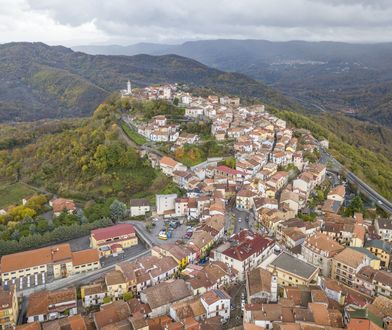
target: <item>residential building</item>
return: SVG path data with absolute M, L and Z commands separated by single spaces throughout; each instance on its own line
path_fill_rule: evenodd
M 151 287 L 147 288 L 140 292 L 140 298 L 141 302 L 149 304 L 151 311 L 148 316 L 151 318 L 164 315 L 169 313 L 171 304 L 175 302 L 189 300 L 193 297 L 191 290 L 187 286 L 183 279 L 179 279 L 177 280 L 172 280 L 163 282 Z
M 99 305 L 103 304 L 104 300 L 106 296 L 107 289 L 105 283 L 101 282 L 99 283 L 92 284 L 81 286 L 80 291 L 81 289 L 81 297 L 83 306 L 87 308 L 87 307 Z
M 118 224 L 110 227 L 96 229 L 91 231 L 90 240 L 90 244 L 91 248 L 97 249 L 101 256 L 105 256 L 113 254 L 121 253 L 125 249 L 134 246 L 138 244 L 138 240 L 134 226 L 130 224 Z
M 187 167 L 171 158 L 166 156 L 163 156 L 160 160 L 160 168 L 164 174 L 169 175 L 167 176 L 172 176 L 174 171 L 186 171 L 187 169 Z
M 377 270 L 380 266 L 380 260 L 364 248 L 356 248 L 348 247 L 333 257 L 332 264 L 331 273 L 331 277 L 347 285 L 352 286 L 354 282 L 356 275 L 363 266 L 369 266 Z
M 230 302 L 231 298 L 224 290 L 220 289 L 214 289 L 203 294 L 200 299 L 206 311 L 206 317 L 209 318 L 216 317 L 220 317 L 222 321 L 228 321 L 230 317 Z
M 117 300 L 122 298 L 124 293 L 128 292 L 128 286 L 127 281 L 123 273 L 119 270 L 113 270 L 105 274 L 105 283 L 107 290 L 106 295 L 111 298 L 114 300 Z
M 289 228 L 284 228 L 280 233 L 281 237 L 279 241 L 285 246 L 290 249 L 293 249 L 303 244 L 307 236 L 306 235 L 300 228 L 294 227 L 287 227 Z
M 300 207 L 300 201 L 299 194 L 289 190 L 285 189 L 286 190 L 283 190 L 280 196 L 280 205 L 285 208 L 292 210 L 297 214 Z
M 365 243 L 365 248 L 367 249 L 378 258 L 380 259 L 380 266 L 382 267 L 389 268 L 390 264 L 392 251 L 392 247 L 391 244 L 385 241 L 381 240 L 367 240 Z
M 314 176 L 315 184 L 318 185 L 322 183 L 325 179 L 326 173 L 326 166 L 320 163 L 313 163 L 308 166 L 308 171 L 312 173 Z
M 324 291 L 328 298 L 329 298 L 335 301 L 340 305 L 344 305 L 346 295 L 342 285 L 337 281 L 333 279 L 325 277 L 321 277 L 319 283 L 320 281 L 320 286 Z
M 321 233 L 316 233 L 316 234 L 307 238 L 304 243 L 302 247 L 302 255 L 306 261 L 320 268 L 320 271 L 323 276 L 328 277 L 330 276 L 332 264 L 332 258 L 338 253 L 342 251 L 344 247 L 326 235 Z
M 45 290 L 31 293 L 29 297 L 26 315 L 28 324 L 37 321 L 42 322 L 57 319 L 66 316 L 77 314 L 77 297 L 75 288 L 69 288 L 53 291 L 47 291 Z
M 373 277 L 374 293 L 377 296 L 384 296 L 390 299 L 392 299 L 392 273 L 385 271 L 378 270 Z
M 170 243 L 165 243 L 167 244 L 162 244 L 158 246 L 154 246 L 151 250 L 152 256 L 156 256 L 160 258 L 164 256 L 169 256 L 175 259 L 180 269 L 185 268 L 187 264 L 194 261 L 194 252 L 186 246 L 179 245 Z
M 97 312 L 93 315 L 94 324 L 96 329 L 99 330 L 113 329 L 114 330 L 131 329 L 129 319 L 130 315 L 130 308 L 126 301 L 115 301 L 109 304 L 101 305 L 101 310 Z
M 71 316 L 59 318 L 59 319 L 48 321 L 42 324 L 42 329 L 45 330 L 56 330 L 60 329 L 60 330 L 64 329 L 75 330 L 88 330 L 85 318 L 80 314 L 76 314 Z M 33 324 L 35 323 L 31 323 L 29 324 Z M 29 329 L 24 329 L 27 330 Z
M 321 210 L 324 214 L 328 213 L 329 214 L 336 214 L 339 212 L 341 205 L 342 205 L 340 201 L 335 200 L 331 199 L 327 199 L 324 203 L 321 209 Z
M 237 181 L 242 182 L 245 176 L 245 173 L 242 172 L 223 165 L 216 167 L 214 173 L 215 171 L 215 176 L 220 176 L 225 178 L 228 180 L 236 182 Z
M 283 251 L 274 261 L 268 265 L 268 271 L 276 273 L 278 280 L 278 284 L 281 285 L 295 286 L 300 285 L 309 285 L 317 283 L 318 276 L 319 272 L 319 268 L 314 266 L 295 257 Z
M 382 218 L 383 219 L 377 219 L 374 221 L 374 225 L 377 233 L 381 238 L 381 239 L 386 241 L 390 243 L 392 243 L 392 222 L 391 220 Z
M 131 217 L 144 216 L 151 210 L 150 203 L 147 199 L 132 199 L 130 202 L 130 215 Z
M 344 201 L 345 193 L 345 186 L 343 185 L 338 185 L 330 190 L 327 196 L 327 199 L 337 201 L 341 203 L 345 202 Z
M 246 189 L 242 189 L 237 193 L 236 198 L 236 207 L 239 209 L 251 210 L 253 207 L 253 199 L 256 195 L 255 193 L 250 190 Z
M 364 266 L 356 273 L 355 278 L 355 282 L 353 283 L 353 287 L 355 288 L 362 293 L 363 293 L 369 296 L 373 296 L 374 294 L 374 286 L 373 281 L 374 277 L 377 272 L 376 270 L 369 266 Z
M 157 214 L 160 215 L 164 215 L 166 211 L 167 212 L 170 212 L 175 213 L 175 202 L 177 198 L 177 194 L 166 194 L 164 195 L 156 195 L 156 204 Z
M 210 261 L 210 263 L 202 268 L 196 265 L 188 265 L 186 269 L 182 273 L 189 277 L 186 281 L 188 286 L 192 289 L 193 295 L 197 295 L 202 294 L 208 291 L 213 289 L 217 289 L 223 286 L 228 285 L 232 283 L 238 279 L 238 272 L 222 262 L 218 261 Z
M 275 246 L 275 242 L 270 238 L 262 236 L 259 234 L 255 234 L 246 229 L 231 237 L 232 241 L 237 243 L 232 246 L 223 245 L 215 249 L 211 253 L 210 258 L 213 260 L 220 261 L 239 272 L 240 279 L 245 279 L 246 272 L 256 267 L 269 256 Z
M 215 241 L 213 236 L 208 232 L 203 230 L 196 230 L 193 234 L 187 245 L 190 248 L 196 252 L 196 259 L 204 257 L 209 249 L 211 248 Z
M 65 212 L 69 214 L 72 214 L 76 212 L 76 206 L 73 200 L 69 199 L 61 198 L 55 198 L 57 199 L 52 199 L 48 204 L 52 207 L 54 216 L 58 217 L 61 213 Z
M 175 321 L 179 322 L 183 322 L 186 320 L 193 319 L 198 321 L 206 318 L 206 311 L 201 301 L 200 297 L 195 297 L 195 298 L 185 301 L 176 302 L 171 305 L 169 314 L 171 318 Z
M 0 287 L 0 329 L 14 329 L 17 323 L 19 310 L 18 299 L 16 293 L 16 285 L 10 285 L 4 286 L 4 285 Z

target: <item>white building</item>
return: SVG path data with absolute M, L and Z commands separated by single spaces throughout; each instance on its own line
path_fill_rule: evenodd
M 169 211 L 173 210 L 173 214 L 174 213 L 175 207 L 175 202 L 177 198 L 177 194 L 167 194 L 165 195 L 156 195 L 156 205 L 157 213 L 158 215 L 162 215 L 166 212 L 164 211 Z
M 97 284 L 93 284 L 82 286 L 81 289 L 81 295 L 83 306 L 86 307 L 101 305 L 106 295 L 106 288 L 104 284 L 102 283 L 95 283 Z
M 143 216 L 148 212 L 150 211 L 150 204 L 148 200 L 146 199 L 134 199 L 130 201 L 130 216 L 133 217 L 139 216 Z
M 375 223 L 375 228 L 378 235 L 382 237 L 380 238 L 388 242 L 392 242 L 392 222 L 388 219 L 376 219 L 374 225 Z
M 319 233 L 307 238 L 302 246 L 302 255 L 307 262 L 315 266 L 319 267 L 321 272 L 324 277 L 329 277 L 331 273 L 332 262 L 332 258 L 338 253 L 342 251 L 344 247 L 326 235 L 322 233 Z
M 223 290 L 218 289 L 214 289 L 205 293 L 201 297 L 201 301 L 206 311 L 206 318 L 210 318 L 218 316 L 222 318 L 223 321 L 227 321 L 230 317 L 230 301 L 231 297 Z
M 233 268 L 239 272 L 239 278 L 243 280 L 246 272 L 260 265 L 273 251 L 275 244 L 272 239 L 253 233 L 248 230 L 243 230 L 232 237 L 232 240 L 238 241 L 238 245 L 234 246 L 230 246 L 222 245 L 212 251 L 211 260 L 220 261 Z

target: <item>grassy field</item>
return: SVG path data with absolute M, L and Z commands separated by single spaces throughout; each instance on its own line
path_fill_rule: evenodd
M 138 145 L 142 145 L 146 143 L 147 142 L 145 138 L 139 134 L 134 131 L 126 125 L 127 124 L 123 122 L 122 125 L 122 127 L 124 131 L 130 139 Z
M 15 183 L 13 184 L 0 184 L 0 209 L 8 206 L 14 204 L 19 204 L 21 203 L 23 198 L 28 197 L 34 194 L 35 192 L 34 190 L 20 183 Z

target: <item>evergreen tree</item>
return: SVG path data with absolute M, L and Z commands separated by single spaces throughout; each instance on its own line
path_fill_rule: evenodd
M 125 204 L 121 202 L 116 199 L 117 200 L 114 200 L 110 206 L 110 216 L 113 221 L 116 222 L 120 221 L 124 219 L 127 213 L 127 208 Z

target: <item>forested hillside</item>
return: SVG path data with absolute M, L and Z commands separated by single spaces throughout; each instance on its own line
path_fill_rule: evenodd
M 155 56 L 143 55 L 131 56 L 95 56 L 73 51 L 61 46 L 53 47 L 40 43 L 9 43 L 0 46 L 0 122 L 11 121 L 27 121 L 48 118 L 77 117 L 90 115 L 99 104 L 112 92 L 124 88 L 129 78 L 135 86 L 142 86 L 160 83 L 176 82 L 198 87 L 205 87 L 232 94 L 243 96 L 260 98 L 265 102 L 281 107 L 293 109 L 297 107 L 296 103 L 286 99 L 279 93 L 259 82 L 239 73 L 229 73 L 210 68 L 194 60 L 175 55 Z
M 79 122 L 76 128 L 71 125 L 57 133 L 42 135 L 28 144 L 0 150 L 0 182 L 11 182 L 18 180 L 40 187 L 63 196 L 69 196 L 82 200 L 97 199 L 110 196 L 126 200 L 133 196 L 149 197 L 156 192 L 176 190 L 175 186 L 164 175 L 150 167 L 147 161 L 140 158 L 136 150 L 122 142 L 118 134 L 117 119 L 118 111 L 121 107 L 121 100 L 114 98 L 99 106 L 92 117 Z M 13 129 L 4 127 L 0 132 L 0 142 L 8 137 Z

